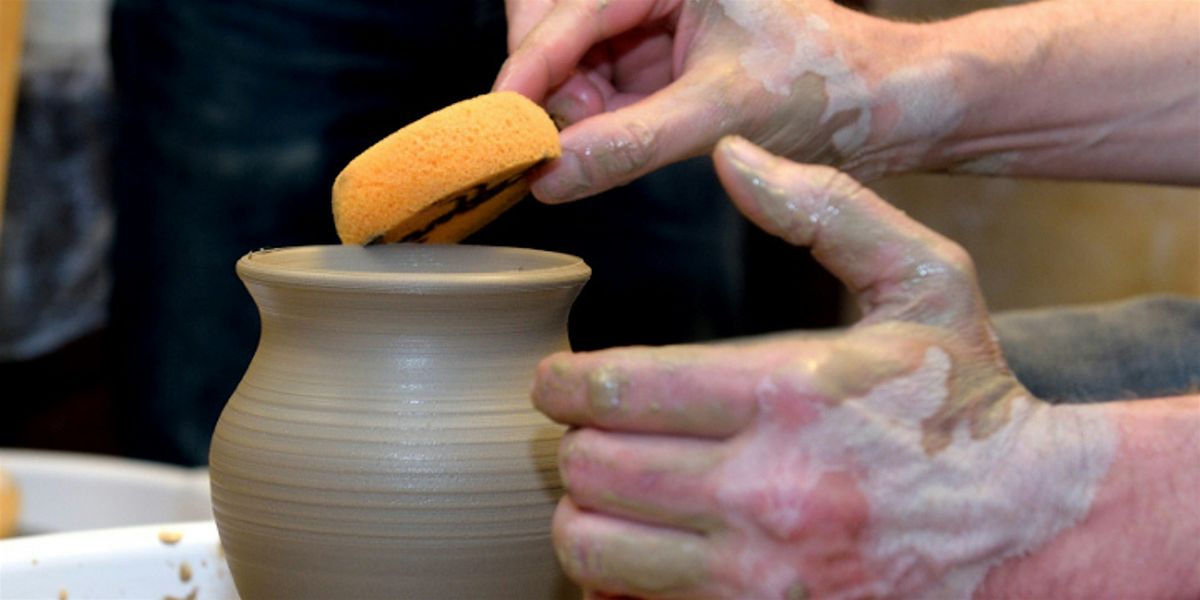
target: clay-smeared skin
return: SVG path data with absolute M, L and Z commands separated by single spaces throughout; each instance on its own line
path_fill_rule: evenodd
M 907 26 L 886 23 L 822 0 L 710 0 L 674 1 L 628 0 L 600 6 L 591 0 L 564 0 L 541 3 L 542 12 L 526 7 L 510 28 L 510 48 L 515 51 L 497 81 L 496 89 L 511 89 L 543 101 L 559 126 L 570 125 L 561 134 L 564 155 L 541 172 L 532 189 L 543 201 L 564 201 L 596 193 L 678 160 L 708 153 L 721 136 L 735 133 L 779 154 L 801 161 L 841 164 L 851 173 L 867 179 L 917 165 L 936 140 L 950 133 L 961 117 L 961 107 L 947 63 L 910 64 L 908 52 L 869 52 L 884 38 L 909 51 Z M 579 31 L 598 32 L 592 41 Z M 537 16 L 544 20 L 530 31 Z
M 1195 157 L 1200 150 L 1200 89 L 1193 84 L 1200 37 L 1194 36 L 1200 5 L 1190 0 L 1100 3 L 1084 0 L 1029 3 L 938 22 L 917 24 L 884 21 L 818 0 L 508 0 L 510 58 L 496 81 L 496 89 L 516 91 L 544 104 L 561 127 L 564 155 L 541 172 L 532 190 L 543 201 L 560 202 L 595 194 L 667 164 L 709 152 L 721 135 L 738 134 L 791 159 L 832 164 L 864 182 L 891 173 L 919 170 L 1196 184 Z
M 516 53 L 498 79 L 497 89 L 514 89 L 544 102 L 559 126 L 587 119 L 586 124 L 566 127 L 562 135 L 564 156 L 544 169 L 533 190 L 538 198 L 560 202 L 604 190 L 681 158 L 706 154 L 723 134 L 738 132 L 779 153 L 803 160 L 841 161 L 861 148 L 870 134 L 869 77 L 859 72 L 866 63 L 839 42 L 834 27 L 869 36 L 873 20 L 826 2 L 770 0 L 759 2 L 726 2 L 711 0 L 652 2 L 614 1 L 602 7 L 593 1 L 565 1 L 545 7 L 550 16 L 530 33 L 527 42 L 561 55 L 583 56 L 591 44 L 569 28 L 581 18 L 606 23 L 609 31 L 646 19 L 661 24 L 661 28 L 640 28 L 599 45 L 590 56 L 611 55 L 611 61 L 586 60 L 586 66 L 557 73 L 552 66 Z M 627 107 L 616 118 L 600 113 Z M 524 38 L 520 22 L 509 35 Z M 668 85 L 672 94 L 649 94 Z
M 1108 417 L 1097 413 L 1060 413 L 1030 395 L 1010 374 L 995 342 L 968 258 L 959 247 L 914 223 L 844 175 L 829 168 L 791 165 L 737 139 L 717 147 L 718 172 L 741 211 L 766 230 L 806 247 L 860 296 L 866 318 L 840 334 L 788 336 L 703 347 L 632 348 L 550 357 L 539 367 L 534 403 L 556 421 L 583 427 L 564 437 L 559 464 L 568 492 L 555 517 L 555 542 L 566 571 L 586 588 L 647 598 L 970 598 L 993 567 L 1042 547 L 1088 514 L 1096 489 L 1113 460 L 1118 435 Z

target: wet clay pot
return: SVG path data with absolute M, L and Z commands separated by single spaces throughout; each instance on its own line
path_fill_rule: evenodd
M 529 396 L 535 364 L 547 354 L 568 348 L 566 325 L 569 307 L 591 271 L 579 258 L 534 250 L 489 247 L 389 245 L 303 247 L 250 253 L 239 261 L 236 269 L 257 304 L 262 322 L 261 342 L 246 374 L 223 412 L 213 438 L 210 460 L 213 509 L 227 559 L 242 600 L 321 598 L 578 598 L 563 579 L 550 542 L 551 515 L 561 491 L 554 455 L 563 430 L 532 409 Z

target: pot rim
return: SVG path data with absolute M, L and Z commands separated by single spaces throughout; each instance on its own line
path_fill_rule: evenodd
M 568 254 L 527 248 L 458 244 L 406 244 L 367 245 L 318 245 L 266 248 L 247 253 L 236 263 L 236 273 L 245 281 L 305 288 L 383 291 L 475 291 L 479 292 L 570 287 L 578 285 L 590 278 L 591 270 L 582 259 Z M 452 260 L 489 265 L 479 270 L 431 270 Z M 384 267 L 406 268 L 410 270 L 388 270 Z

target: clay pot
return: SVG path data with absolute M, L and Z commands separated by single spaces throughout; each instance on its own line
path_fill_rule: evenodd
M 534 250 L 489 247 L 388 245 L 303 247 L 250 253 L 239 261 L 236 269 L 258 306 L 262 321 L 261 342 L 246 374 L 224 410 L 214 434 L 210 458 L 214 513 L 228 562 L 243 600 L 290 598 L 564 598 L 578 595 L 563 580 L 550 541 L 551 515 L 561 491 L 555 456 L 562 429 L 532 409 L 529 396 L 535 364 L 545 355 L 567 348 L 566 323 L 570 305 L 591 272 L 579 258 Z

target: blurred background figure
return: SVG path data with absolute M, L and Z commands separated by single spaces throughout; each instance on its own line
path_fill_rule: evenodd
M 92 449 L 187 464 L 204 464 L 213 425 L 251 357 L 259 334 L 255 308 L 233 272 L 240 255 L 261 247 L 336 243 L 329 206 L 331 181 L 349 159 L 386 134 L 440 107 L 487 91 L 506 55 L 504 6 L 501 0 L 458 0 L 400 5 L 376 0 L 300 1 L 117 0 L 111 7 L 111 51 L 114 97 L 110 97 L 103 41 L 107 3 L 97 0 L 84 20 L 92 30 L 87 48 L 100 106 L 66 97 L 74 111 L 102 109 L 88 127 L 62 122 L 73 136 L 96 131 L 96 140 L 70 139 L 64 146 L 95 162 L 94 179 L 72 184 L 94 196 L 86 208 L 63 201 L 61 190 L 48 190 L 43 201 L 18 188 L 12 213 L 34 206 L 60 214 L 37 224 L 13 217 L 11 225 L 53 250 L 91 260 L 80 272 L 94 279 L 92 320 L 23 355 L 5 356 L 4 371 L 28 381 L 93 379 L 97 392 L 82 395 L 75 387 L 28 405 L 0 443 Z M 747 225 L 728 204 L 705 158 L 680 165 L 588 203 L 554 208 L 528 200 L 468 242 L 533 247 L 579 254 L 596 272 L 575 308 L 571 334 L 576 349 L 694 341 L 791 327 L 832 325 L 838 315 L 838 287 L 803 254 Z M 32 324 L 21 304 L 43 306 L 48 296 L 78 287 L 28 253 L 11 260 L 4 272 L 35 271 L 46 279 L 43 288 L 14 284 L 4 312 L 33 336 L 66 326 L 61 313 Z M 15 164 L 54 168 L 22 143 Z M 100 334 L 79 338 L 101 326 L 111 277 L 110 316 Z M 62 230 L 66 218 L 91 232 L 89 236 Z M 22 98 L 21 128 L 31 126 L 27 96 Z M 82 301 L 72 297 L 71 317 L 81 316 Z M 33 4 L 75 4 L 64 0 L 33 0 Z M 79 439 L 80 428 L 94 432 L 96 439 Z M 112 236 L 111 269 L 105 261 Z M 119 217 L 113 233 L 110 209 Z
M 204 463 L 213 425 L 250 359 L 258 334 L 256 313 L 232 268 L 239 256 L 256 248 L 336 242 L 329 205 L 331 181 L 352 157 L 390 132 L 438 108 L 488 91 L 506 54 L 504 6 L 500 0 L 454 0 L 432 3 L 398 3 L 375 0 L 322 1 L 117 0 L 113 11 L 112 52 L 118 101 L 115 197 L 119 218 L 115 240 L 112 330 L 117 350 L 115 399 L 123 449 L 136 455 L 187 463 Z M 577 348 L 706 339 L 739 333 L 744 305 L 743 255 L 748 229 L 725 200 L 705 159 L 687 164 L 578 207 L 551 207 L 528 201 L 468 242 L 532 247 L 574 253 L 591 263 L 596 274 L 574 312 L 572 335 Z M 836 314 L 836 294 L 822 293 L 827 321 Z
M 329 206 L 331 181 L 348 160 L 384 135 L 444 105 L 488 91 L 506 54 L 503 0 L 464 0 L 399 3 L 374 0 L 87 0 L 30 0 L 6 217 L 0 236 L 0 379 L 7 391 L 0 444 L 110 452 L 187 464 L 204 464 L 213 424 L 252 356 L 259 331 L 254 306 L 233 272 L 238 257 L 260 247 L 336 243 Z M 577 254 L 595 271 L 572 313 L 571 336 L 576 349 L 698 341 L 779 330 L 833 326 L 852 317 L 838 286 L 801 251 L 760 232 L 735 213 L 705 159 L 683 163 L 596 198 L 553 207 L 527 200 L 467 242 L 532 247 Z M 1102 301 L 1159 291 L 1200 296 L 1200 191 L 921 175 L 880 182 L 883 195 L 965 246 L 976 257 L 983 289 L 993 310 Z M 881 0 L 866 8 L 902 17 L 945 16 L 984 4 L 931 0 L 911 4 Z
M 107 263 L 113 228 L 110 187 L 113 110 L 107 43 L 108 4 L 107 0 L 25 1 L 24 41 L 19 60 L 19 94 L 8 162 L 6 199 L 0 232 L 0 365 L 4 418 L 0 418 L 0 445 L 54 445 L 62 448 L 117 450 L 107 419 L 109 409 L 104 354 L 104 334 L 111 279 Z

